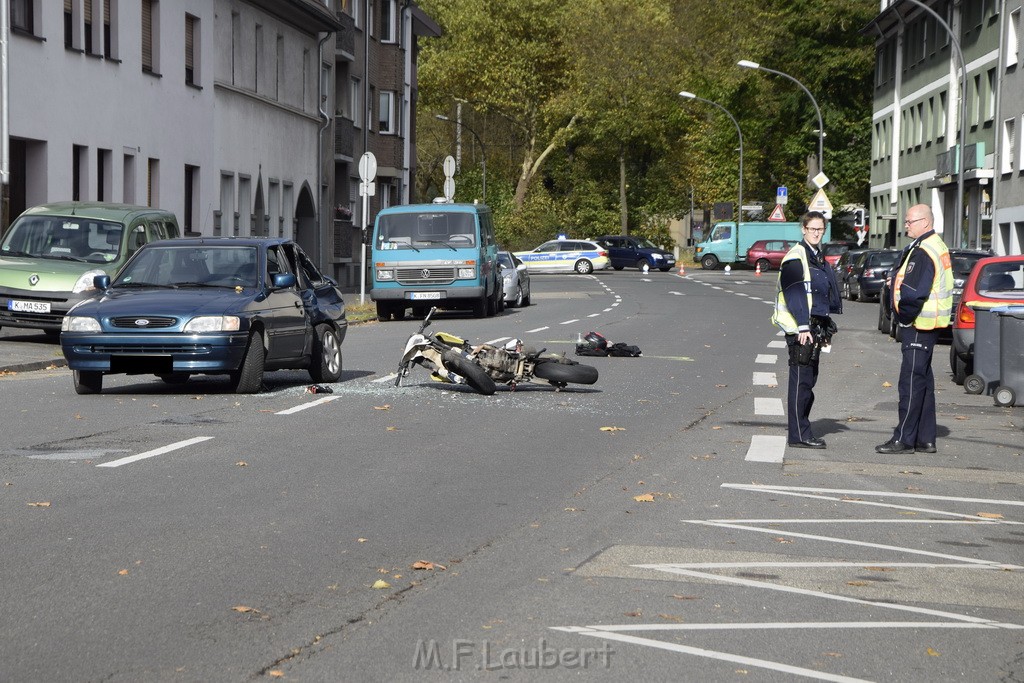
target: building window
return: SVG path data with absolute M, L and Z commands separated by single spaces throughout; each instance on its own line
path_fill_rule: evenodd
M 112 200 L 111 190 L 112 188 L 112 151 L 105 149 L 97 149 L 97 183 L 96 200 L 102 202 Z
M 142 0 L 141 38 L 142 46 L 142 71 L 146 73 L 159 74 L 159 5 L 158 0 Z
M 191 15 L 185 14 L 185 82 L 189 85 L 199 85 L 199 72 L 198 68 L 199 62 L 199 41 L 200 37 L 199 24 L 199 19 Z
M 74 10 L 72 0 L 64 0 L 63 16 L 64 24 L 64 46 L 69 49 L 73 49 L 75 45 L 74 36 Z
M 152 207 L 157 207 L 159 203 L 159 160 L 154 158 L 149 158 L 147 166 L 147 206 Z
M 119 0 L 106 0 L 103 4 L 103 24 L 102 29 L 103 51 L 104 56 L 108 59 L 117 59 L 119 53 L 117 45 L 117 33 L 118 4 Z
M 241 60 L 239 55 L 239 51 L 241 46 L 241 20 L 238 12 L 232 12 L 231 19 L 231 85 L 239 85 L 241 78 Z
M 123 158 L 123 187 L 122 202 L 133 205 L 136 201 L 135 188 L 135 155 L 125 154 Z
M 102 50 L 94 50 L 95 42 L 93 32 L 93 10 L 94 0 L 84 0 L 83 9 L 84 26 L 83 41 L 83 46 L 86 53 L 93 54 L 97 54 L 102 52 Z
M 373 37 L 374 35 L 374 21 L 375 5 L 374 0 L 366 0 L 367 4 L 367 28 L 366 32 L 368 36 Z
M 1019 58 L 1019 46 L 1021 19 L 1021 11 L 1019 8 L 1010 13 L 1007 25 L 1007 33 L 1005 43 L 1005 61 L 1007 69 L 1017 65 Z
M 380 37 L 381 42 L 390 43 L 397 42 L 397 5 L 396 0 L 381 0 Z
M 23 31 L 35 35 L 35 26 L 34 19 L 35 13 L 34 0 L 11 0 L 10 5 L 10 18 L 11 26 L 14 30 Z
M 381 91 L 379 99 L 379 110 L 378 112 L 379 132 L 383 134 L 394 134 L 397 132 L 395 112 L 395 92 L 391 91 Z
M 935 135 L 936 141 L 940 142 L 945 139 L 947 120 L 947 93 L 942 91 L 939 95 L 939 105 L 935 121 Z
M 976 127 L 980 122 L 982 113 L 981 108 L 982 91 L 980 74 L 975 74 L 972 80 L 972 92 L 969 94 L 970 100 L 969 104 L 970 108 L 969 120 L 971 127 Z
M 369 99 L 366 105 L 367 110 L 366 112 L 367 126 L 368 130 L 372 131 L 373 116 L 372 105 L 373 102 L 376 98 L 376 87 L 371 85 L 369 89 Z
M 254 53 L 253 57 L 254 73 L 254 86 L 253 90 L 258 93 L 259 87 L 260 76 L 263 70 L 263 26 L 257 23 L 255 26 L 253 45 Z
M 353 0 L 347 4 L 350 6 L 350 13 L 353 20 L 354 27 L 358 29 L 362 29 L 362 18 L 361 14 L 362 4 L 362 0 Z
M 183 222 L 182 229 L 186 232 L 194 232 L 196 209 L 196 202 L 198 195 L 197 191 L 199 179 L 199 167 L 186 164 L 184 168 L 184 191 Z
M 997 84 L 996 83 L 996 68 L 988 69 L 985 98 L 986 103 L 984 121 L 993 121 L 995 117 L 996 95 Z
M 284 54 L 284 40 L 282 35 L 278 34 L 276 38 L 276 63 L 275 67 L 276 71 L 275 82 L 275 100 L 281 101 L 282 97 L 281 87 L 284 81 L 284 71 L 285 67 Z
M 349 95 L 349 108 L 350 106 L 349 118 L 351 118 L 354 127 L 358 128 L 362 127 L 362 85 L 360 79 L 356 78 L 352 78 L 350 82 Z
M 1005 119 L 1003 124 L 1002 139 L 1002 149 L 1000 154 L 1001 162 L 1000 172 L 1004 174 L 1010 173 L 1014 170 L 1015 162 L 1015 154 L 1017 146 L 1016 133 L 1016 118 Z

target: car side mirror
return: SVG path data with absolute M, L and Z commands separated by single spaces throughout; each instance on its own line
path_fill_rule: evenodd
M 521 263 L 516 266 L 516 270 L 519 271 L 526 271 L 527 267 L 525 263 Z
M 103 274 L 105 275 L 98 275 L 93 278 L 93 284 L 96 289 L 103 291 L 109 288 L 111 280 L 109 275 Z
M 294 274 L 290 273 L 276 273 L 271 277 L 272 284 L 272 288 L 277 289 L 282 289 L 292 287 L 296 284 L 296 279 Z

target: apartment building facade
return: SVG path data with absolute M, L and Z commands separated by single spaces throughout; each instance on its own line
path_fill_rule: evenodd
M 908 242 L 901 221 L 908 207 L 919 202 L 929 204 L 935 213 L 937 230 L 949 246 L 991 249 L 997 253 L 1020 253 L 1020 228 L 1002 206 L 1021 202 L 1012 198 L 1013 189 L 1020 184 L 1014 173 L 999 172 L 1011 150 L 1006 146 L 1020 143 L 1007 138 L 1003 130 L 1014 130 L 1013 121 L 1020 122 L 1021 98 L 1008 92 L 1015 77 L 1016 61 L 1007 63 L 1007 38 L 1014 36 L 1008 18 L 1019 10 L 1020 0 L 881 0 L 880 13 L 864 30 L 876 39 L 876 67 L 874 80 L 869 247 L 899 247 Z M 962 216 L 956 216 L 957 196 L 962 187 Z M 959 151 L 961 134 L 964 140 L 962 156 Z
M 340 43 L 356 43 L 354 13 L 368 18 L 389 10 L 396 12 L 394 25 L 408 30 L 406 40 L 376 41 L 387 48 L 370 55 L 387 63 L 386 56 L 405 50 L 393 71 L 372 65 L 369 78 L 388 78 L 388 90 L 397 92 L 393 121 L 404 115 L 402 133 L 411 131 L 412 82 L 409 61 L 413 56 L 412 5 L 405 2 L 386 3 L 386 10 L 372 0 L 156 0 L 9 0 L 8 133 L 10 148 L 9 219 L 35 204 L 71 199 L 152 205 L 175 211 L 184 230 L 203 235 L 270 235 L 294 238 L 327 271 L 344 282 L 353 280 L 336 244 L 336 182 L 338 138 L 351 140 L 346 158 L 358 160 L 365 146 L 357 140 L 355 121 L 338 123 L 335 85 Z M 394 189 L 386 189 L 388 202 L 408 201 L 406 175 L 412 171 L 410 140 L 381 131 L 379 102 L 366 111 L 364 121 L 372 115 L 375 134 L 390 145 L 369 148 L 381 157 L 382 175 L 391 174 Z M 354 166 L 343 168 L 342 196 L 348 204 Z M 349 73 L 361 70 L 353 48 Z M 352 252 L 352 228 L 341 241 Z

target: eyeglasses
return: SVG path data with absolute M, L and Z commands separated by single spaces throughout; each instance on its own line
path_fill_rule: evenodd
M 915 223 L 923 220 L 927 220 L 927 218 L 925 217 L 918 217 L 920 218 L 912 219 L 914 220 L 908 219 L 904 221 L 904 225 L 911 225 Z
M 819 228 L 809 227 L 805 227 L 804 229 L 809 232 L 816 233 L 822 233 L 826 230 L 825 229 L 824 227 Z

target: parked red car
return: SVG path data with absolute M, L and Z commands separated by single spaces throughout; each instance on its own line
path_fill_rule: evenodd
M 966 282 L 952 321 L 952 341 L 950 355 L 950 362 L 954 383 L 963 384 L 965 378 L 973 372 L 973 359 L 975 335 L 976 311 L 1006 305 L 1024 304 L 1024 255 L 986 257 L 977 262 Z
M 840 242 L 832 242 L 826 243 L 823 247 L 824 257 L 827 262 L 834 267 L 841 256 L 846 252 L 850 250 L 863 249 L 867 249 L 866 244 L 862 247 L 855 242 L 842 241 Z
M 762 272 L 772 269 L 778 269 L 783 258 L 796 242 L 780 240 L 758 240 L 752 244 L 747 253 L 746 261 L 752 267 L 760 266 Z

